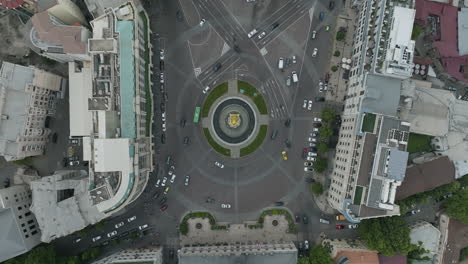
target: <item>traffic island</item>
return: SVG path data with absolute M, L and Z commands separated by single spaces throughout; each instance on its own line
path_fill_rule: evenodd
M 208 94 L 203 106 L 202 113 L 202 124 L 205 136 L 210 146 L 215 149 L 218 153 L 231 158 L 239 158 L 248 155 L 252 153 L 261 146 L 267 133 L 269 118 L 266 103 L 262 95 L 251 85 L 245 82 L 236 80 L 229 80 L 228 82 L 220 84 Z

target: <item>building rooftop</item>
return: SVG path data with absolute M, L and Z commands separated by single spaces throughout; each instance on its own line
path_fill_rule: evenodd
M 16 220 L 16 216 L 12 208 L 0 208 L 0 261 L 4 261 L 26 252 L 29 250 L 22 238 L 21 230 Z
M 339 251 L 337 255 L 334 259 L 336 264 L 337 263 L 342 259 L 346 258 L 348 260 L 347 264 L 360 264 L 369 263 L 367 264 L 375 263 L 379 263 L 378 257 L 378 253 L 374 251 L 366 250 L 342 250 L 344 251 Z
M 379 259 L 379 264 L 407 264 L 407 257 L 404 255 L 385 256 L 380 254 L 378 255 Z
M 374 113 L 381 114 L 389 116 L 396 116 L 399 103 L 400 97 L 401 80 L 391 77 L 381 75 L 373 74 L 367 74 L 366 81 L 366 88 L 364 97 L 362 101 L 361 110 L 363 112 Z
M 459 12 L 458 13 L 458 43 L 459 55 L 468 55 L 468 8 L 461 8 Z
M 25 1 L 23 0 L 0 0 L 0 4 L 7 8 L 17 8 L 21 6 Z
M 438 251 L 439 243 L 441 234 L 439 230 L 431 224 L 423 221 L 420 221 L 413 224 L 410 228 L 410 239 L 412 244 L 418 244 L 421 240 L 423 248 L 429 251 L 429 253 L 422 255 L 434 256 Z
M 83 136 L 87 136 L 91 135 L 93 127 L 92 113 L 89 109 L 88 104 L 88 100 L 92 95 L 92 69 L 89 62 L 70 62 L 68 66 L 69 68 L 69 98 L 73 98 L 73 100 L 69 100 L 70 117 L 68 118 L 73 121 L 70 124 L 70 137 Z
M 32 18 L 33 30 L 31 33 L 31 40 L 33 44 L 43 46 L 40 42 L 47 43 L 48 46 L 55 46 L 62 49 L 64 53 L 75 54 L 85 54 L 87 51 L 87 38 L 86 31 L 88 30 L 81 26 L 70 26 L 62 24 L 54 19 L 47 11 L 42 11 L 44 12 L 36 13 Z
M 396 199 L 400 200 L 421 192 L 428 191 L 442 185 L 455 181 L 455 168 L 452 162 L 446 157 L 441 157 L 431 161 L 420 164 L 413 165 L 407 169 L 405 178 L 401 186 L 397 190 Z

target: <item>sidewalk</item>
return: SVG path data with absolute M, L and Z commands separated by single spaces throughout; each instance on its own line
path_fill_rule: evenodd
M 357 14 L 356 10 L 351 8 L 351 1 L 346 1 L 345 7 L 343 9 L 337 20 L 336 27 L 331 32 L 333 40 L 333 48 L 331 52 L 330 66 L 330 78 L 326 95 L 326 100 L 338 103 L 343 103 L 346 94 L 348 81 L 343 79 L 344 70 L 341 66 L 341 61 L 343 57 L 349 58 L 351 56 L 353 39 L 354 32 L 356 28 L 355 24 L 355 19 Z M 346 37 L 344 41 L 336 41 L 336 34 L 340 28 L 345 28 L 347 32 Z M 335 72 L 331 71 L 331 66 L 338 66 L 338 70 Z M 340 55 L 337 57 L 334 56 L 335 51 L 339 51 Z

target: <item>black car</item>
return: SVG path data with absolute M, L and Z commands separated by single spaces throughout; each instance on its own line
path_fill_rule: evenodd
M 320 128 L 322 125 L 323 124 L 316 122 L 318 123 L 314 123 L 313 126 L 316 128 Z
M 218 63 L 213 66 L 213 71 L 216 72 L 220 70 L 222 66 L 221 63 Z
M 184 137 L 183 145 L 184 143 L 184 145 L 188 145 L 190 143 L 190 139 L 187 135 L 186 137 Z
M 281 201 L 277 201 L 276 203 L 275 201 L 275 206 L 283 206 L 284 204 L 285 203 Z
M 186 124 L 186 119 L 181 119 L 180 124 L 181 127 L 184 128 Z
M 271 30 L 273 30 L 279 26 L 279 24 L 280 23 L 276 22 L 272 25 Z
M 295 215 L 295 219 L 296 223 L 299 223 L 300 221 L 300 216 L 299 215 Z
M 334 1 L 330 1 L 329 4 L 329 10 L 333 10 L 335 5 Z
M 160 198 L 159 197 L 161 194 L 161 192 L 160 191 L 156 192 L 153 196 L 153 200 L 154 199 Z
M 306 176 L 305 181 L 308 183 L 312 183 L 316 181 L 312 178 L 308 177 L 307 178 Z
M 161 112 L 165 112 L 165 104 L 164 103 L 160 103 L 160 110 Z
M 315 101 L 318 102 L 324 102 L 325 100 L 325 98 L 323 97 L 315 97 Z
M 291 123 L 291 119 L 288 118 L 285 122 L 285 126 L 289 128 Z
M 308 224 L 308 218 L 306 214 L 304 214 L 303 217 L 303 222 L 304 224 Z
M 160 201 L 159 203 L 160 205 L 164 205 L 166 203 L 167 199 L 167 197 L 163 197 Z
M 161 133 L 161 143 L 164 144 L 165 144 L 166 140 L 166 137 L 164 132 L 162 135 Z
M 310 147 L 309 150 L 311 152 L 317 153 L 317 148 L 315 147 Z
M 291 148 L 291 144 L 289 140 L 287 138 L 284 142 L 287 148 Z
M 164 71 L 164 65 L 165 67 L 164 62 L 163 60 L 160 60 L 160 66 L 159 64 L 160 68 L 160 71 Z
M 183 15 L 182 11 L 178 10 L 176 13 L 176 17 L 177 21 L 182 22 L 183 22 Z
M 174 258 L 175 252 L 174 254 L 174 249 L 170 249 L 170 250 L 169 254 L 171 259 Z
M 52 137 L 52 141 L 53 143 L 57 143 L 58 136 L 57 133 L 53 133 Z
M 236 53 L 240 53 L 241 51 L 238 45 L 234 45 L 233 48 Z
M 276 137 L 278 133 L 278 130 L 274 130 L 271 135 L 271 140 L 274 140 Z

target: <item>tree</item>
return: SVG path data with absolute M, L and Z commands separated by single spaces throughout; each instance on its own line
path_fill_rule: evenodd
M 318 144 L 317 147 L 317 151 L 320 153 L 326 153 L 328 150 L 328 145 L 326 143 L 322 142 Z
M 427 256 L 421 256 L 427 253 L 429 253 L 429 250 L 424 249 L 422 246 L 423 243 L 420 241 L 418 241 L 418 245 L 413 245 L 414 249 L 408 253 L 408 263 L 410 263 L 414 260 L 431 260 L 431 258 Z
M 312 192 L 316 195 L 321 195 L 323 192 L 323 187 L 321 183 L 316 182 L 312 184 L 311 187 Z
M 310 261 L 308 257 L 302 257 L 298 258 L 297 264 L 310 264 Z
M 333 135 L 333 128 L 331 126 L 327 125 L 320 127 L 319 130 L 320 137 L 324 140 L 326 140 L 332 137 Z
M 319 245 L 312 247 L 310 250 L 310 262 L 315 264 L 333 264 L 333 260 L 330 255 L 326 248 L 320 245 Z
M 336 72 L 338 70 L 338 66 L 334 65 L 331 67 L 331 71 L 334 72 Z
M 328 122 L 335 120 L 337 114 L 335 110 L 331 108 L 324 108 L 321 112 L 321 119 L 322 117 L 323 121 Z
M 336 50 L 334 53 L 335 58 L 336 57 L 339 57 L 341 53 L 339 52 L 341 51 Z
M 317 157 L 316 161 L 313 163 L 313 167 L 316 172 L 321 173 L 325 171 L 328 165 L 328 162 L 326 158 L 318 157 Z
M 450 216 L 455 218 L 464 223 L 468 223 L 468 189 L 465 189 L 458 192 L 453 196 L 446 200 L 443 205 L 447 210 L 447 214 Z
M 343 41 L 345 39 L 346 35 L 346 31 L 341 30 L 337 32 L 336 36 L 336 40 L 339 41 Z
M 414 250 L 414 245 L 411 244 L 410 239 L 410 230 L 405 220 L 401 217 L 397 216 L 385 217 L 363 220 L 359 227 L 359 232 L 360 236 L 367 246 L 370 249 L 378 251 L 382 254 L 388 256 L 399 254 L 407 255 L 410 251 Z

